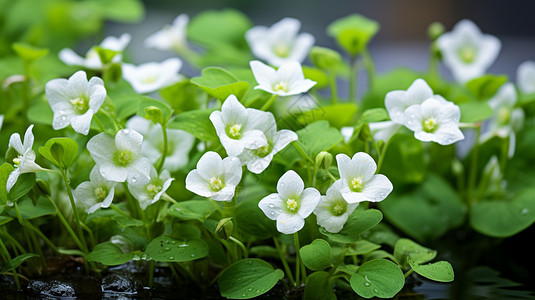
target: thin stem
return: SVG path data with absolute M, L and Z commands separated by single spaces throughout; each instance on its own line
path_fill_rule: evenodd
M 349 83 L 349 102 L 353 102 L 357 100 L 356 96 L 357 92 L 357 84 L 358 70 L 359 66 L 357 56 L 352 56 L 350 59 L 350 66 L 349 79 L 348 77 Z
M 262 111 L 266 111 L 272 104 L 278 96 L 277 94 L 272 94 L 272 95 L 268 100 L 261 108 Z
M 129 217 L 130 217 L 130 215 L 119 208 L 116 205 L 112 204 L 111 203 L 110 208 L 111 208 L 124 216 Z
M 315 161 L 310 158 L 305 152 L 299 144 L 295 142 L 292 143 L 292 144 L 296 149 L 303 157 L 304 158 L 311 163 L 315 163 Z
M 349 248 L 349 244 L 346 244 L 343 251 L 340 254 L 336 262 L 333 267 L 329 270 L 329 275 L 333 275 L 340 264 L 344 261 L 345 255 L 345 254 Z
M 232 236 L 230 236 L 229 239 L 236 243 L 242 250 L 244 258 L 248 258 L 248 251 L 246 247 L 244 246 L 242 242 Z
M 300 249 L 298 232 L 294 233 L 294 240 L 296 256 L 296 264 L 295 269 L 296 277 L 296 285 L 300 285 L 301 284 L 300 277 L 300 272 L 301 268 L 300 264 L 302 263 L 299 251 Z M 303 278 L 305 275 L 306 274 L 303 274 Z
M 501 148 L 500 167 L 501 174 L 503 174 L 505 170 L 507 163 L 509 159 L 509 149 L 511 141 L 510 137 L 504 137 L 506 138 L 502 139 Z
M 73 240 L 79 248 L 81 251 L 83 248 L 83 246 L 77 235 L 75 233 L 70 225 L 59 209 L 56 204 L 50 196 L 47 196 L 47 197 L 56 209 L 56 213 L 61 222 L 67 230 L 67 231 Z
M 99 128 L 100 128 L 101 132 L 106 132 L 102 123 L 97 115 L 95 115 L 95 119 L 94 117 L 95 122 Z
M 273 240 L 278 253 L 284 268 L 286 274 L 291 285 L 294 286 L 295 286 L 295 281 L 287 261 L 279 243 L 277 238 L 273 236 Z
M 370 90 L 374 88 L 375 82 L 375 65 L 371 56 L 367 48 L 364 48 L 362 52 L 362 56 L 365 69 L 366 69 L 368 82 L 368 87 Z
M 475 143 L 474 147 L 472 151 L 471 161 L 468 180 L 468 185 L 467 189 L 468 197 L 469 204 L 473 204 L 475 200 L 473 196 L 477 175 L 478 162 L 481 130 L 481 127 L 476 127 L 476 134 Z
M 30 223 L 28 222 L 24 222 L 26 223 L 25 225 L 34 232 L 41 238 L 42 238 L 45 243 L 55 252 L 59 254 L 60 252 L 58 248 L 41 232 L 38 228 L 34 226 Z
M 226 214 L 216 201 L 211 198 L 210 199 L 211 203 L 212 203 L 220 214 L 224 217 L 226 216 Z
M 387 150 L 390 143 L 390 139 L 388 139 L 383 147 L 381 151 L 380 152 L 378 148 L 379 158 L 377 166 L 377 173 L 379 172 L 383 164 L 385 155 Z
M 154 260 L 152 260 L 150 261 L 149 270 L 149 287 L 152 288 L 154 279 L 154 272 L 155 264 Z
M 167 194 L 165 192 L 161 197 L 161 199 L 169 202 L 173 204 L 178 204 L 178 202 Z
M 331 95 L 331 100 L 332 104 L 336 104 L 338 103 L 337 92 L 337 83 L 336 72 L 335 68 L 330 68 L 329 71 L 329 80 Z
M 9 253 L 9 252 L 6 247 L 1 238 L 0 239 L 0 247 L 5 254 L 8 260 L 11 260 L 11 256 Z M 18 291 L 20 291 L 21 290 L 21 286 L 17 276 L 15 270 L 13 270 L 13 275 L 15 282 L 17 290 Z
M 162 131 L 163 137 L 163 149 L 161 158 L 157 168 L 158 175 L 160 173 L 166 159 L 168 151 L 168 136 L 166 126 L 163 124 L 161 124 Z

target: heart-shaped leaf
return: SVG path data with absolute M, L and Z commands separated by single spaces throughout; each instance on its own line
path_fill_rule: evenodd
M 195 239 L 184 241 L 177 240 L 168 236 L 163 235 L 152 240 L 147 246 L 145 251 L 153 260 L 163 262 L 182 262 L 189 261 L 205 257 L 208 255 L 209 247 L 203 240 Z
M 402 271 L 397 265 L 390 261 L 385 259 L 375 259 L 365 263 L 358 268 L 356 273 L 351 277 L 350 282 L 352 288 L 357 294 L 365 298 L 379 297 L 380 298 L 393 298 L 403 287 L 405 282 L 405 278 Z

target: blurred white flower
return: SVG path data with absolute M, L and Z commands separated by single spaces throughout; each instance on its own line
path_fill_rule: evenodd
M 496 59 L 501 47 L 501 43 L 499 39 L 494 36 L 486 34 L 482 34 L 479 28 L 470 20 L 465 19 L 460 21 L 456 24 L 451 32 L 445 33 L 438 38 L 436 42 L 438 47 L 441 51 L 444 63 L 451 71 L 456 81 L 460 83 L 464 83 L 479 76 L 483 75 Z
M 180 53 L 183 49 L 187 47 L 186 35 L 186 31 L 189 20 L 188 15 L 182 14 L 175 18 L 172 25 L 166 25 L 165 27 L 149 36 L 145 41 L 144 45 L 149 48 L 153 48 L 161 50 L 169 50 L 174 51 Z
M 129 184 L 136 185 L 143 185 L 148 183 L 150 178 L 150 170 L 152 166 L 149 160 L 141 155 L 141 147 L 143 140 L 143 136 L 132 129 L 123 129 L 117 132 L 115 138 L 106 133 L 101 133 L 91 138 L 87 144 L 87 148 L 99 168 L 101 175 L 107 180 L 118 182 L 128 181 Z
M 276 220 L 277 231 L 286 234 L 292 234 L 297 232 L 302 229 L 305 223 L 304 219 L 308 217 L 313 212 L 320 200 L 321 194 L 314 188 L 308 188 L 304 189 L 304 182 L 295 171 L 291 170 L 285 173 L 279 180 L 277 184 L 277 192 L 264 197 L 258 204 L 259 207 L 269 219 Z
M 61 50 L 59 53 L 59 59 L 68 65 L 73 65 L 82 66 L 94 70 L 98 70 L 102 69 L 103 65 L 99 56 L 97 52 L 93 46 L 86 54 L 85 57 L 82 57 L 77 54 L 71 49 L 66 48 Z M 105 38 L 99 46 L 104 49 L 120 52 L 124 51 L 131 39 L 130 34 L 124 32 L 119 38 L 111 36 Z M 122 59 L 122 55 L 123 54 L 119 53 L 113 57 L 112 62 L 120 62 Z
M 481 137 L 481 142 L 485 142 L 493 136 L 497 136 L 501 138 L 510 138 L 508 152 L 509 158 L 514 155 L 516 140 L 516 136 L 515 131 L 520 130 L 523 125 L 525 117 L 524 111 L 520 107 L 515 108 L 517 100 L 517 93 L 515 87 L 512 83 L 507 83 L 502 85 L 495 95 L 488 101 L 489 106 L 493 109 L 494 113 L 490 119 L 487 128 Z
M 256 149 L 245 149 L 239 156 L 242 163 L 247 165 L 248 170 L 254 173 L 259 174 L 267 168 L 272 160 L 274 155 L 286 147 L 290 143 L 297 140 L 297 134 L 290 130 L 281 130 L 277 131 L 277 127 L 276 122 L 273 116 L 270 112 L 264 112 L 269 116 L 267 122 L 260 129 L 264 134 L 267 140 L 267 144 Z
M 342 196 L 340 192 L 343 186 L 342 180 L 337 180 L 327 191 L 325 196 L 322 196 L 317 206 L 314 211 L 314 213 L 317 217 L 317 224 L 325 228 L 326 231 L 333 233 L 341 231 L 349 216 L 357 207 L 359 203 L 348 203 Z
M 126 124 L 127 128 L 133 129 L 144 136 L 144 141 L 142 145 L 142 152 L 154 165 L 163 154 L 163 135 L 160 123 L 154 125 L 151 121 L 139 116 L 133 116 Z M 170 172 L 174 172 L 185 166 L 188 162 L 188 156 L 193 146 L 195 140 L 194 136 L 184 131 L 176 129 L 166 129 L 168 138 L 168 149 L 166 158 L 162 167 Z
M 300 94 L 306 92 L 316 84 L 316 82 L 309 79 L 305 79 L 301 65 L 297 61 L 292 61 L 285 63 L 277 70 L 259 61 L 251 61 L 250 66 L 255 78 L 259 85 L 254 88 L 256 89 L 260 89 L 272 94 L 275 94 L 281 96 L 287 96 Z
M 89 133 L 90 126 L 93 115 L 98 112 L 106 97 L 106 91 L 103 81 L 97 77 L 92 77 L 88 82 L 86 73 L 83 71 L 78 71 L 68 79 L 61 78 L 50 80 L 45 87 L 46 96 L 49 104 L 54 114 L 52 126 L 55 130 L 62 129 L 66 127 L 70 124 L 76 132 L 86 135 Z
M 415 104 L 421 104 L 428 99 L 434 97 L 433 91 L 426 82 L 424 79 L 416 79 L 407 90 L 396 90 L 388 92 L 385 97 L 385 106 L 392 121 L 399 124 L 404 124 L 404 113 L 407 108 Z
M 516 76 L 517 82 L 518 87 L 521 92 L 526 94 L 535 93 L 535 61 L 525 61 L 519 65 Z
M 96 166 L 91 170 L 90 177 L 90 181 L 83 182 L 77 186 L 73 193 L 76 203 L 85 208 L 88 214 L 94 213 L 98 208 L 107 208 L 112 204 L 116 182 L 107 180 L 103 178 L 97 166 Z
M 395 134 L 402 125 L 397 123 L 393 121 L 384 121 L 382 122 L 373 122 L 368 124 L 369 126 L 370 132 L 372 135 L 374 140 L 377 141 L 381 140 L 386 142 L 387 141 Z
M 341 133 L 344 138 L 344 142 L 347 143 L 349 143 L 354 133 L 355 129 L 355 128 L 351 126 L 346 126 L 348 127 L 342 127 L 340 130 Z
M 4 115 L 0 115 L 0 130 L 2 127 L 4 119 Z
M 376 163 L 370 155 L 364 152 L 358 152 L 351 158 L 344 154 L 338 154 L 336 158 L 340 176 L 342 182 L 340 192 L 343 198 L 349 203 L 358 203 L 364 201 L 378 202 L 383 200 L 392 192 L 393 188 L 392 184 L 388 178 L 381 174 L 375 174 L 377 167 Z
M 433 141 L 443 145 L 449 145 L 465 138 L 459 127 L 460 115 L 460 110 L 458 106 L 438 96 L 426 100 L 420 105 L 413 105 L 406 109 L 404 115 L 404 123 L 406 127 L 413 131 L 416 139 L 426 142 Z
M 9 174 L 6 185 L 7 192 L 9 192 L 16 182 L 21 174 L 45 170 L 35 163 L 36 155 L 32 149 L 34 138 L 32 131 L 34 125 L 32 124 L 27 129 L 24 136 L 24 142 L 22 142 L 19 133 L 14 133 L 10 136 L 6 158 L 7 162 L 13 164 L 14 170 Z
M 123 78 L 129 82 L 135 91 L 141 94 L 153 92 L 177 82 L 181 77 L 178 73 L 182 65 L 182 61 L 177 58 L 169 58 L 160 63 L 156 62 L 150 62 L 136 66 L 131 64 L 122 64 Z
M 269 28 L 262 26 L 255 26 L 247 31 L 245 37 L 253 53 L 256 57 L 265 61 L 270 64 L 278 67 L 290 61 L 296 61 L 300 63 L 304 61 L 315 41 L 313 35 L 306 33 L 297 34 L 301 26 L 299 20 L 292 18 L 285 18 L 274 24 Z
M 240 160 L 236 157 L 227 157 L 223 159 L 215 152 L 209 151 L 204 154 L 197 163 L 197 168 L 188 173 L 186 180 L 186 189 L 198 195 L 205 197 L 209 197 L 217 201 L 231 201 L 234 196 L 235 190 L 241 179 L 242 175 L 242 169 Z
M 264 134 L 260 129 L 265 127 L 269 119 L 269 115 L 262 111 L 256 109 L 246 108 L 240 103 L 234 95 L 230 95 L 224 102 L 220 111 L 211 112 L 210 119 L 214 126 L 217 134 L 220 139 L 221 143 L 229 156 L 238 156 L 245 149 L 256 149 L 267 144 L 266 138 Z
M 164 170 L 158 175 L 156 170 L 152 165 L 150 172 L 150 180 L 147 184 L 143 185 L 134 185 L 128 184 L 128 189 L 135 199 L 138 199 L 141 209 L 145 210 L 149 205 L 156 203 L 169 187 L 174 179 L 170 175 L 169 171 Z

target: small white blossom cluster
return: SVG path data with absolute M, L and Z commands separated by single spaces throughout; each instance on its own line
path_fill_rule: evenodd
M 340 175 L 340 179 L 334 182 L 327 191 L 325 196 L 321 196 L 317 189 L 310 187 L 305 189 L 303 180 L 295 171 L 291 170 L 285 173 L 279 180 L 277 184 L 277 192 L 263 198 L 258 205 L 268 218 L 276 221 L 278 231 L 285 234 L 294 234 L 303 228 L 306 219 L 313 211 L 317 218 L 317 223 L 328 231 L 334 233 L 341 231 L 349 216 L 356 208 L 360 202 L 366 201 L 377 202 L 384 200 L 393 190 L 392 184 L 387 177 L 381 174 L 375 174 L 377 167 L 372 157 L 363 152 L 358 152 L 351 158 L 344 154 L 338 154 L 336 158 Z
M 405 126 L 409 129 L 413 131 L 416 139 L 426 142 L 432 141 L 444 145 L 449 145 L 465 138 L 459 127 L 460 117 L 460 110 L 458 106 L 439 95 L 434 95 L 432 90 L 423 79 L 416 79 L 406 91 L 402 90 L 390 91 L 385 98 L 385 105 L 391 119 L 391 121 L 378 122 L 369 124 L 370 128 L 375 140 L 382 140 L 387 141 L 401 126 Z

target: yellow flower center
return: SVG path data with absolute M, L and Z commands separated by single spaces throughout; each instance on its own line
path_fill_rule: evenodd
M 509 123 L 510 121 L 511 114 L 510 110 L 506 107 L 501 107 L 498 111 L 497 116 L 497 120 L 498 124 L 505 125 Z
M 351 181 L 350 188 L 355 192 L 361 192 L 363 188 L 363 180 L 362 176 L 358 176 L 360 177 L 353 178 Z
M 286 82 L 282 82 L 282 81 L 273 85 L 273 90 L 276 91 L 280 91 L 287 92 L 288 90 L 288 86 Z
M 347 210 L 347 203 L 345 200 L 341 200 L 334 203 L 331 207 L 331 213 L 335 216 L 340 216 L 344 214 Z
M 154 83 L 157 79 L 157 77 L 152 75 L 147 75 L 149 76 L 145 76 L 141 81 L 143 83 L 147 84 Z
M 133 153 L 131 151 L 127 150 L 123 150 L 121 151 L 117 151 L 114 155 L 114 161 L 116 165 L 125 166 L 129 165 L 134 159 L 135 157 Z
M 459 55 L 462 61 L 466 63 L 471 63 L 475 60 L 477 53 L 476 49 L 474 47 L 470 46 L 466 46 L 462 48 L 461 48 L 459 52 Z
M 272 146 L 271 143 L 267 142 L 269 143 L 264 146 L 260 147 L 259 148 L 254 150 L 254 153 L 256 156 L 263 157 L 267 156 L 272 150 Z
M 152 195 L 154 196 L 155 195 L 159 192 L 161 191 L 162 187 L 158 185 L 151 183 L 149 183 L 146 187 L 147 192 Z
M 428 132 L 426 133 L 431 133 L 437 130 L 438 128 L 438 122 L 435 117 L 430 117 L 422 122 L 423 131 Z
M 290 54 L 290 49 L 288 45 L 284 44 L 277 44 L 273 49 L 274 54 L 278 56 L 279 57 L 285 58 L 286 57 Z
M 99 187 L 94 190 L 94 193 L 98 200 L 103 200 L 105 199 L 107 195 L 107 191 L 103 188 Z
M 299 207 L 299 203 L 296 199 L 290 198 L 286 200 L 286 205 L 289 211 L 294 212 L 296 212 L 297 211 Z
M 87 99 L 86 99 L 83 97 L 77 97 L 75 98 L 70 100 L 70 102 L 77 113 L 82 114 L 86 112 L 89 108 Z
M 20 165 L 22 161 L 23 156 L 21 155 L 17 156 L 17 157 L 13 159 L 13 162 L 16 167 L 20 166 Z
M 219 177 L 212 177 L 209 182 L 211 189 L 216 192 L 221 190 L 224 186 L 223 182 L 222 181 Z

